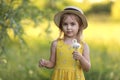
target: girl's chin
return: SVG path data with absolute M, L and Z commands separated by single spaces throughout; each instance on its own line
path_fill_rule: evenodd
M 75 36 L 71 35 L 67 35 L 66 37 L 73 38 Z
M 64 35 L 67 37 L 74 37 L 74 35 L 69 33 L 69 34 Z

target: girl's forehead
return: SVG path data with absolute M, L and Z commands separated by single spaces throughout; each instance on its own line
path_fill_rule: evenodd
M 64 14 L 64 17 L 75 17 L 73 18 L 77 17 L 73 14 Z
M 71 20 L 76 21 L 76 17 L 73 15 L 66 15 L 65 17 L 64 15 L 64 20 L 68 20 L 67 19 Z

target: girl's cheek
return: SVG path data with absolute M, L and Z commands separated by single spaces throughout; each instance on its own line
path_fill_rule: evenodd
M 66 26 L 67 25 L 62 26 L 65 28 Z

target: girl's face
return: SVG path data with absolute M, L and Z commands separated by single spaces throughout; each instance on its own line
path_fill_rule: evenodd
M 76 37 L 79 30 L 79 24 L 76 19 L 74 15 L 66 15 L 66 16 L 62 22 L 62 31 L 63 31 L 65 36 L 70 37 Z

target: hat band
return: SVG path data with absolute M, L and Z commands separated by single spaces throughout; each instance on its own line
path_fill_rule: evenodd
M 79 11 L 79 10 L 71 8 L 67 8 L 63 10 L 72 10 Z

